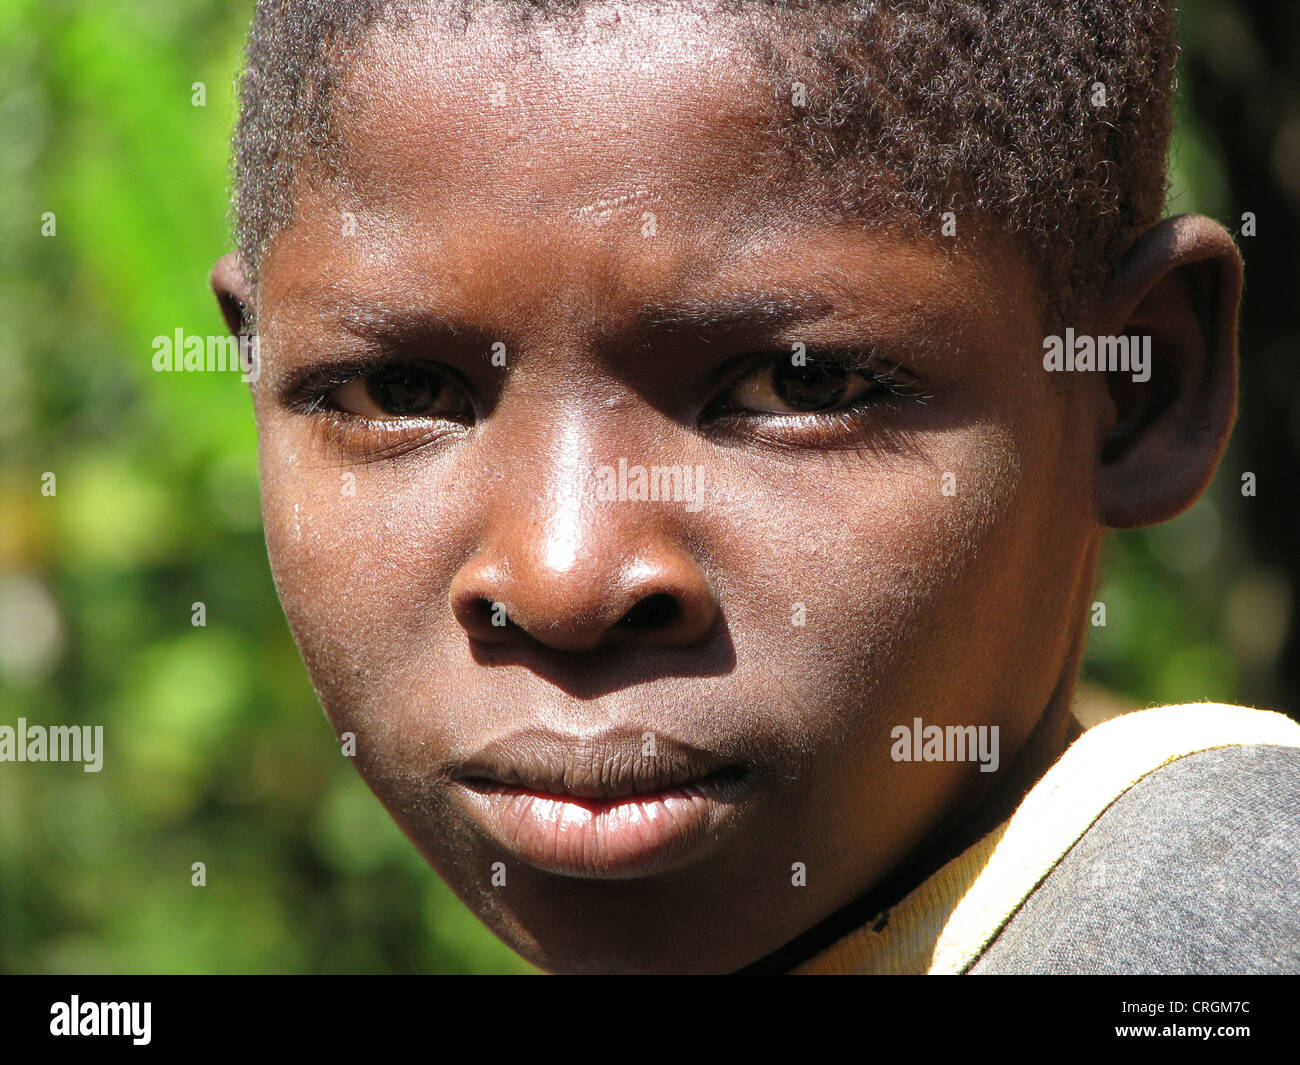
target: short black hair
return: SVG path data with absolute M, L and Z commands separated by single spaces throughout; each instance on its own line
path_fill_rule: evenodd
M 744 16 L 748 43 L 770 77 L 778 121 L 773 125 L 791 159 L 848 217 L 889 221 L 934 234 L 944 233 L 943 222 L 990 222 L 1017 237 L 1042 280 L 1046 312 L 1058 321 L 1094 296 L 1129 244 L 1163 214 L 1177 47 L 1173 10 L 1168 0 L 676 0 L 660 4 Z M 332 143 L 331 112 L 343 76 L 373 28 L 425 7 L 447 13 L 449 26 L 467 26 L 476 11 L 491 6 L 513 14 L 520 33 L 536 21 L 573 20 L 610 0 L 258 0 L 248 41 L 233 156 L 233 220 L 241 264 L 253 285 L 267 244 L 292 218 L 292 188 L 298 168 L 324 166 Z

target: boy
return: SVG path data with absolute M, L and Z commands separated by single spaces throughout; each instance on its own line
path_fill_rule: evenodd
M 1143 711 L 1081 734 L 1069 710 L 1103 530 L 1162 522 L 1190 506 L 1212 478 L 1233 422 L 1240 257 L 1225 230 L 1200 216 L 1161 220 L 1175 46 L 1170 12 L 1158 4 L 932 4 L 288 1 L 260 3 L 250 39 L 235 160 L 238 251 L 215 266 L 212 281 L 232 331 L 258 333 L 264 365 L 254 386 L 268 545 L 278 592 L 324 708 L 368 784 L 415 845 L 484 922 L 525 957 L 552 971 L 1272 971 L 1300 962 L 1294 890 L 1300 728 L 1276 713 L 1208 706 Z

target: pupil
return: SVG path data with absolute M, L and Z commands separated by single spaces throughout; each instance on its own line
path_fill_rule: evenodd
M 848 371 L 846 367 L 809 362 L 802 366 L 793 365 L 784 359 L 775 372 L 774 385 L 783 402 L 796 410 L 809 411 L 824 409 L 837 405 L 847 388 Z
M 367 386 L 371 399 L 387 413 L 394 415 L 411 415 L 426 412 L 433 402 L 440 387 L 428 374 L 416 368 L 402 367 L 393 367 L 377 371 L 368 378 Z

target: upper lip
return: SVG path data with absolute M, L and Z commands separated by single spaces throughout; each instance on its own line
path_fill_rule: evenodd
M 519 729 L 489 743 L 469 757 L 452 766 L 451 779 L 467 784 L 488 783 L 524 788 L 531 791 L 592 799 L 607 799 L 659 792 L 713 777 L 739 775 L 745 771 L 739 762 L 725 759 L 650 728 L 621 727 L 581 735 L 560 733 L 540 728 Z

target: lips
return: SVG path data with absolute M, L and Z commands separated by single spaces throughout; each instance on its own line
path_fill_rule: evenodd
M 719 839 L 750 792 L 748 771 L 745 766 L 648 730 L 620 729 L 580 737 L 530 728 L 495 741 L 452 769 L 452 789 L 464 810 L 483 833 L 522 862 L 557 875 L 601 879 L 630 879 L 663 872 L 704 856 Z

